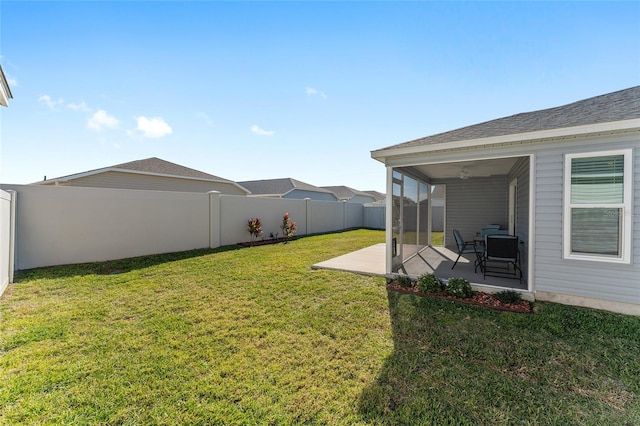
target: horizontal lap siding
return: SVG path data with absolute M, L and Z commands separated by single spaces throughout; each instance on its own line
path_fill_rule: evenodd
M 534 274 L 535 290 L 630 303 L 640 304 L 640 160 L 640 141 L 626 136 L 623 140 L 595 140 L 566 142 L 562 141 L 537 152 L 535 157 L 536 171 L 535 204 L 535 265 Z M 634 192 L 635 196 L 633 216 L 633 253 L 631 265 L 602 262 L 563 259 L 562 233 L 563 229 L 563 184 L 564 154 L 579 152 L 593 152 L 634 147 Z
M 640 142 L 637 142 L 635 146 L 634 167 L 634 172 L 635 176 L 634 183 L 634 205 L 631 214 L 633 215 L 634 227 L 633 233 L 634 237 L 632 258 L 635 265 L 640 265 Z M 640 281 L 640 273 L 637 277 L 637 281 Z
M 476 233 L 480 231 L 486 224 L 499 223 L 504 229 L 508 224 L 508 184 L 506 175 L 491 177 L 464 180 L 460 179 L 441 180 L 437 182 L 446 184 L 446 245 L 450 247 L 456 245 L 452 235 L 453 229 L 459 230 L 465 240 L 472 240 Z

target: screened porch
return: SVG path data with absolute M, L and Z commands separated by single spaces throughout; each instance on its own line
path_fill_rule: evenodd
M 390 173 L 391 187 L 391 228 L 388 232 L 388 257 L 391 261 L 391 272 L 417 276 L 430 272 L 440 278 L 462 277 L 474 284 L 527 290 L 530 187 L 530 158 L 525 156 L 419 165 L 393 168 Z M 485 278 L 483 272 L 474 265 L 476 256 L 472 254 L 463 254 L 453 270 L 452 266 L 458 256 L 458 249 L 453 234 L 454 229 L 458 230 L 465 241 L 480 240 L 481 230 L 488 224 L 498 225 L 502 233 L 518 237 L 519 244 L 518 249 L 519 264 L 523 274 L 522 280 L 489 276 Z

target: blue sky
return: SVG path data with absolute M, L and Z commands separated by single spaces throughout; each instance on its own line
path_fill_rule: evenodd
M 319 186 L 346 185 L 362 190 L 385 190 L 385 166 L 369 157 L 371 150 L 507 115 L 556 106 L 640 84 L 640 2 L 99 2 L 14 2 L 0 1 L 0 60 L 15 98 L 0 113 L 0 182 L 28 183 L 154 156 L 236 181 L 291 177 Z

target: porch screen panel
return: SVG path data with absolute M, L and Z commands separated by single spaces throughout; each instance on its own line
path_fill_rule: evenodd
M 418 248 L 418 182 L 415 180 L 405 175 L 404 178 L 403 217 L 403 241 L 404 259 L 416 253 Z
M 394 258 L 399 255 L 399 249 L 398 245 L 402 243 L 401 238 L 401 214 L 402 192 L 402 188 L 401 184 L 393 182 L 392 207 L 392 236 L 393 240 L 392 243 L 393 245 L 392 250 Z
M 418 244 L 420 249 L 424 247 L 428 244 L 428 238 L 429 222 L 430 220 L 428 207 L 429 189 L 429 185 L 421 182 L 418 185 Z
M 571 159 L 571 180 L 570 193 L 571 215 L 571 253 L 592 254 L 610 256 L 619 256 L 621 252 L 623 204 L 624 200 L 624 155 L 608 155 L 606 156 L 575 158 Z

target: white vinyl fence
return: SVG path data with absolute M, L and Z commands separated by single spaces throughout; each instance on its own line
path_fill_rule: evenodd
M 15 193 L 0 190 L 0 297 L 6 289 L 9 283 L 13 281 L 14 264 L 13 263 L 13 250 L 14 210 Z
M 270 233 L 282 235 L 280 227 L 284 213 L 288 212 L 297 225 L 297 236 L 359 228 L 384 229 L 384 220 L 379 221 L 380 211 L 384 212 L 384 206 L 365 207 L 361 204 L 323 201 L 266 198 L 223 195 L 216 192 L 206 193 L 192 193 L 182 192 L 26 185 L 2 185 L 3 190 L 12 190 L 17 192 L 14 269 L 19 270 L 47 266 L 110 260 L 130 257 L 236 244 L 250 240 L 246 222 L 251 218 L 260 218 L 263 224 L 263 237 L 268 237 Z M 377 208 L 376 220 L 368 224 L 366 217 Z M 3 249 L 5 240 L 3 212 Z

